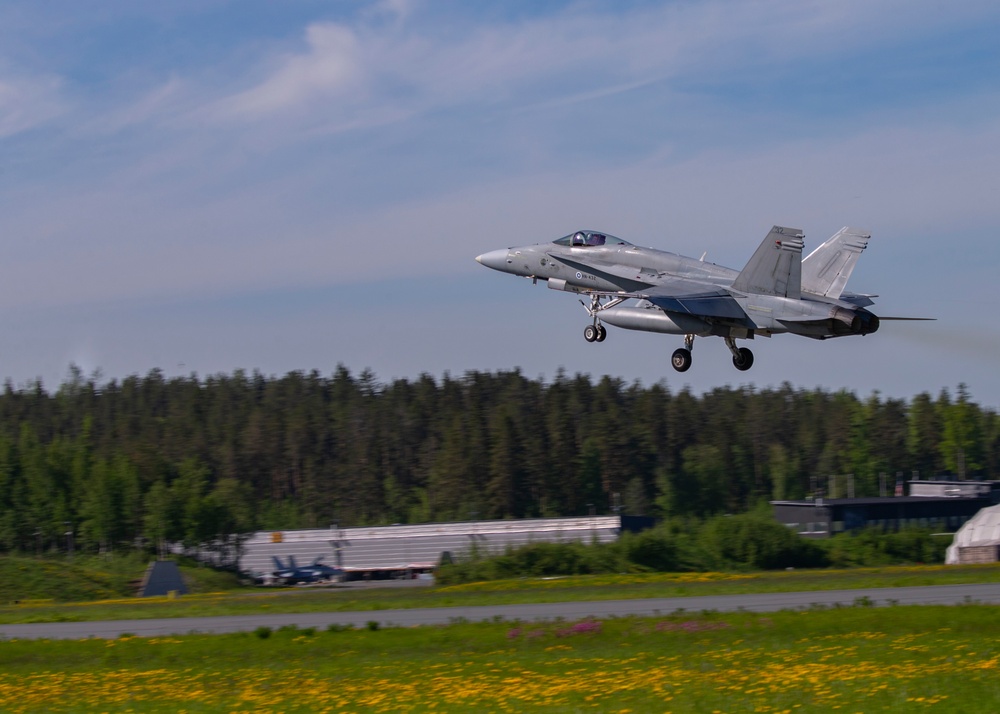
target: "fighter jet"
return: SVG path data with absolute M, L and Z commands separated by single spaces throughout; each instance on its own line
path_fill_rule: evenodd
M 774 225 L 742 271 L 674 253 L 638 246 L 606 233 L 588 230 L 578 231 L 548 243 L 491 251 L 478 256 L 475 260 L 489 268 L 547 283 L 549 288 L 589 296 L 589 305 L 581 300 L 592 321 L 583 331 L 586 342 L 603 342 L 607 335 L 605 324 L 633 330 L 684 335 L 684 346 L 672 352 L 671 364 L 679 373 L 689 370 L 695 336 L 721 336 L 731 353 L 734 366 L 743 372 L 751 367 L 755 358 L 749 348 L 737 346 L 736 340 L 790 333 L 817 339 L 875 333 L 883 320 L 929 319 L 878 317 L 867 309 L 877 296 L 845 292 L 846 283 L 871 236 L 867 231 L 844 227 L 802 260 L 804 237 L 802 230 Z
M 287 584 L 302 583 L 308 583 L 331 579 L 344 573 L 343 569 L 322 564 L 323 556 L 317 556 L 309 566 L 298 566 L 295 561 L 294 555 L 288 555 L 288 565 L 283 564 L 277 556 L 271 556 L 277 569 L 272 574 L 274 578 Z

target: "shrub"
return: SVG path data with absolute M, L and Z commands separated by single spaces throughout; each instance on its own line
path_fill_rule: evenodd
M 707 552 L 716 559 L 718 567 L 739 566 L 763 569 L 778 569 L 792 567 L 824 567 L 828 562 L 825 550 L 814 541 L 801 538 L 776 521 L 753 514 L 717 517 L 708 522 L 702 531 L 700 540 Z
M 718 517 L 703 523 L 696 520 L 669 520 L 641 533 L 625 533 L 614 543 L 534 543 L 496 555 L 480 550 L 470 551 L 453 563 L 442 565 L 435 573 L 436 581 L 442 585 L 511 578 L 646 571 L 681 572 L 739 569 L 772 569 L 826 567 L 874 566 L 898 563 L 941 563 L 950 539 L 933 537 L 928 530 L 910 529 L 895 533 L 867 530 L 838 535 L 828 541 L 802 538 L 774 520 L 768 513 L 754 512 L 740 515 Z
M 631 563 L 656 571 L 666 572 L 679 570 L 679 550 L 677 541 L 664 531 L 660 530 L 651 530 L 636 534 L 624 534 L 622 538 L 623 546 L 627 558 Z
M 617 543 L 587 545 L 576 541 L 564 542 L 542 542 L 529 544 L 516 549 L 509 548 L 500 555 L 491 555 L 478 550 L 470 552 L 453 563 L 441 565 L 435 573 L 435 580 L 442 585 L 448 585 L 485 580 L 619 572 L 636 569 L 628 560 L 621 545 Z
M 873 527 L 839 534 L 823 543 L 830 562 L 836 567 L 866 566 L 870 567 L 904 563 L 943 563 L 947 546 L 952 542 L 950 538 L 934 537 L 928 529 L 910 528 L 895 532 L 885 532 Z
M 686 523 L 677 521 L 665 523 L 637 534 L 624 533 L 620 542 L 624 552 L 624 558 L 630 563 L 645 569 L 661 572 L 680 572 L 701 571 L 709 569 L 708 559 L 696 539 L 698 528 L 697 522 Z

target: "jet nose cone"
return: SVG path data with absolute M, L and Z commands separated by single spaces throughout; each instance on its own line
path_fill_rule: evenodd
M 507 259 L 508 251 L 504 249 L 487 252 L 476 257 L 476 261 L 485 266 L 497 270 L 504 271 L 507 267 Z

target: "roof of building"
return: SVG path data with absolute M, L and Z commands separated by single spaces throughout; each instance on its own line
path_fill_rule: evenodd
M 981 500 L 985 497 L 980 496 L 956 495 L 945 496 L 907 496 L 852 498 L 820 498 L 813 500 L 800 500 L 770 501 L 771 505 L 809 507 L 850 506 L 888 504 L 903 504 L 962 501 L 971 500 Z
M 983 508 L 957 531 L 951 544 L 948 548 L 946 554 L 946 563 L 951 564 L 959 563 L 958 549 L 963 547 L 1000 544 L 1000 504 Z
M 588 541 L 609 542 L 618 538 L 622 520 L 617 516 L 590 516 L 592 517 L 478 521 L 406 525 L 258 532 L 244 542 L 239 564 L 240 571 L 258 574 L 269 573 L 275 569 L 273 558 L 294 557 L 299 565 L 306 565 L 318 558 L 327 565 L 340 567 L 347 571 L 427 569 L 436 565 L 445 551 L 459 557 L 475 549 L 482 553 L 501 553 L 508 547 L 517 547 L 533 542 Z

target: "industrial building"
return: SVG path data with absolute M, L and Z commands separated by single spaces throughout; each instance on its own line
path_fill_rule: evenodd
M 916 480 L 907 482 L 909 495 L 890 497 L 856 498 L 818 498 L 811 500 L 787 501 L 772 501 L 771 505 L 776 519 L 804 537 L 825 538 L 842 532 L 871 527 L 887 530 L 897 530 L 907 527 L 929 528 L 939 532 L 956 532 L 983 508 L 1000 503 L 1000 482 L 988 481 L 924 481 Z
M 343 569 L 348 579 L 406 578 L 429 572 L 445 558 L 465 556 L 473 551 L 489 554 L 501 554 L 508 548 L 539 542 L 566 542 L 571 541 L 604 543 L 616 540 L 622 530 L 637 530 L 652 525 L 652 519 L 623 516 L 592 516 L 573 518 L 474 521 L 432 524 L 320 529 L 287 531 L 264 531 L 255 533 L 242 544 L 239 570 L 256 578 L 265 578 L 275 570 L 274 557 L 286 563 L 290 555 L 300 567 L 317 561 Z

